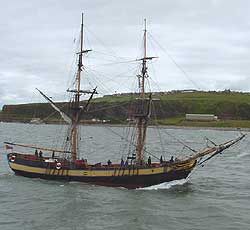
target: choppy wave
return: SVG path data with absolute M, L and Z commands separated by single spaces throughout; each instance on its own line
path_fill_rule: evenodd
M 14 174 L 15 173 L 9 172 L 1 172 L 0 170 L 0 179 L 3 180 L 5 179 L 8 180 L 11 178 L 13 178 Z
M 236 157 L 238 158 L 247 157 L 245 156 L 250 156 L 250 152 L 244 152 L 240 154 Z
M 249 229 L 250 224 L 249 215 L 250 210 L 249 201 L 249 166 L 250 152 L 247 147 L 250 140 L 250 136 L 247 136 L 247 141 L 240 143 L 240 150 L 235 147 L 228 149 L 228 155 L 222 155 L 221 160 L 215 160 L 202 169 L 198 169 L 191 174 L 191 180 L 179 180 L 148 187 L 136 191 L 123 188 L 116 188 L 92 185 L 79 182 L 67 182 L 38 179 L 33 179 L 17 176 L 10 170 L 5 154 L 0 154 L 0 229 L 20 229 L 31 230 L 58 229 L 62 230 L 77 229 L 136 229 L 172 230 L 181 229 L 201 229 L 205 230 L 216 229 Z M 121 141 L 108 133 L 106 128 L 102 126 L 85 126 L 81 131 L 82 136 L 86 133 L 94 137 L 92 142 L 81 142 L 82 155 L 93 162 L 100 161 L 105 162 L 109 159 L 117 159 L 117 149 L 120 149 Z M 6 123 L 1 125 L 0 140 L 13 140 L 25 143 L 29 140 L 30 144 L 42 140 L 44 145 L 50 145 L 56 136 L 55 144 L 60 139 L 57 134 L 62 129 L 55 125 L 34 126 L 22 124 Z M 215 137 L 214 131 L 186 129 L 168 130 L 173 136 L 179 136 L 185 140 L 193 140 L 195 144 L 191 147 L 198 149 L 200 137 L 204 136 Z M 151 141 L 148 147 L 149 152 L 160 151 L 159 138 L 153 130 L 149 130 L 148 136 Z M 216 131 L 215 141 L 219 143 L 234 137 L 238 132 L 226 132 Z M 177 143 L 170 143 L 169 150 L 178 150 L 183 148 Z M 122 134 L 122 127 L 113 127 L 115 131 Z M 89 153 L 96 148 L 96 144 L 98 148 L 94 155 Z M 3 145 L 0 145 L 0 153 L 3 149 Z M 238 160 L 235 164 L 235 156 Z
M 154 190 L 165 189 L 169 189 L 175 186 L 182 185 L 183 185 L 188 182 L 188 179 L 182 179 L 180 180 L 176 180 L 169 182 L 165 182 L 160 184 L 147 187 L 143 188 L 139 188 L 139 190 Z

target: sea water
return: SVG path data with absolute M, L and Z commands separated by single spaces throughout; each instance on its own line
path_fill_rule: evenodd
M 7 123 L 0 123 L 0 230 L 23 229 L 27 230 L 32 229 L 40 230 L 49 229 L 63 230 L 80 229 L 107 229 L 132 230 L 139 229 L 169 230 L 186 229 L 195 230 L 250 229 L 250 136 L 210 161 L 202 167 L 195 170 L 187 180 L 174 181 L 141 189 L 131 190 L 119 188 L 104 187 L 75 182 L 48 181 L 40 179 L 32 179 L 14 175 L 8 166 L 3 142 L 5 141 L 57 148 L 62 148 L 62 141 L 65 137 L 66 127 L 57 125 L 38 125 Z M 147 151 L 159 156 L 163 155 L 168 160 L 172 155 L 180 157 L 191 153 L 187 148 L 183 148 L 182 141 L 186 143 L 193 149 L 198 149 L 206 146 L 204 136 L 218 143 L 237 137 L 239 133 L 235 131 L 226 131 L 194 129 L 160 129 L 150 128 L 148 132 Z M 80 132 L 82 137 L 80 143 L 81 154 L 83 158 L 88 158 L 89 163 L 98 162 L 106 163 L 108 159 L 119 162 L 122 156 L 126 156 L 129 145 L 126 141 L 129 133 L 121 127 L 87 126 L 81 126 Z M 20 147 L 14 149 L 20 151 Z

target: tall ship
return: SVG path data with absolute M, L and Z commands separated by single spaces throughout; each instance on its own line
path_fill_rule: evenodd
M 145 81 L 148 77 L 148 62 L 157 57 L 148 56 L 147 51 L 147 36 L 146 19 L 143 38 L 143 56 L 138 60 L 141 65 L 140 73 L 136 76 L 138 79 L 138 91 L 136 101 L 136 108 L 131 116 L 135 132 L 133 133 L 134 137 L 133 150 L 128 153 L 125 159 L 122 158 L 120 162 L 114 163 L 110 160 L 104 164 L 99 163 L 89 164 L 87 159 L 81 159 L 81 149 L 79 149 L 79 132 L 78 128 L 82 116 L 87 110 L 95 94 L 97 94 L 97 87 L 90 91 L 81 90 L 81 80 L 84 70 L 83 55 L 92 50 L 84 49 L 83 34 L 83 16 L 82 14 L 80 40 L 80 49 L 78 53 L 78 62 L 77 71 L 74 88 L 66 91 L 72 94 L 72 101 L 69 102 L 70 106 L 70 112 L 66 113 L 61 109 L 47 96 L 40 90 L 39 92 L 61 116 L 68 126 L 67 138 L 68 144 L 68 149 L 56 149 L 24 144 L 9 142 L 5 142 L 7 150 L 9 149 L 7 156 L 9 167 L 18 175 L 33 178 L 39 178 L 51 180 L 78 181 L 97 185 L 117 187 L 124 187 L 130 189 L 146 187 L 163 183 L 187 178 L 195 167 L 213 158 L 220 153 L 234 145 L 244 138 L 246 134 L 241 134 L 233 139 L 220 144 L 213 143 L 213 147 L 207 147 L 197 151 L 192 150 L 192 154 L 179 160 L 174 156 L 167 160 L 162 158 L 162 154 L 155 156 L 156 154 L 148 152 L 145 147 L 147 140 L 147 130 L 150 123 L 152 110 L 153 98 L 152 94 L 146 91 Z M 83 107 L 81 103 L 81 96 L 84 94 L 89 94 L 89 98 Z M 15 147 L 24 147 L 25 152 L 14 151 Z M 33 153 L 29 153 L 28 149 L 31 149 Z

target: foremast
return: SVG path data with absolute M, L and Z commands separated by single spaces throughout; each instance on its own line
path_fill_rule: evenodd
M 151 94 L 150 93 L 149 98 L 146 98 L 145 93 L 145 81 L 147 77 L 148 79 L 147 65 L 147 61 L 157 57 L 148 57 L 147 54 L 147 28 L 146 19 L 144 19 L 144 24 L 143 45 L 143 58 L 137 60 L 142 61 L 142 65 L 141 72 L 138 76 L 137 74 L 138 79 L 139 95 L 138 101 L 139 99 L 139 105 L 137 113 L 135 115 L 137 131 L 137 143 L 136 147 L 137 155 L 137 163 L 139 164 L 143 164 L 143 154 L 146 137 L 148 121 L 150 117 L 151 113 L 151 101 L 152 103 Z
M 71 156 L 73 161 L 77 160 L 78 154 L 78 139 L 79 141 L 78 134 L 78 125 L 80 118 L 80 116 L 82 109 L 80 106 L 80 98 L 82 93 L 91 93 L 93 92 L 85 91 L 81 90 L 81 76 L 83 65 L 83 53 L 87 53 L 92 50 L 84 50 L 83 45 L 83 12 L 82 14 L 81 22 L 80 43 L 80 51 L 76 54 L 78 54 L 78 67 L 76 76 L 76 80 L 75 89 L 73 90 L 69 90 L 69 91 L 74 93 L 73 101 L 71 106 L 72 112 L 71 136 Z

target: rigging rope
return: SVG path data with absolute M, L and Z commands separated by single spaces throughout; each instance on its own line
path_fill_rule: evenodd
M 159 127 L 159 129 L 163 130 L 163 132 L 167 134 L 169 136 L 176 140 L 177 142 L 181 144 L 185 147 L 192 151 L 193 152 L 195 153 L 198 152 L 187 145 L 182 141 L 177 138 L 173 135 L 169 133 L 164 129 L 166 128 Z
M 175 65 L 184 75 L 196 88 L 200 90 L 201 89 L 188 75 L 186 71 L 184 71 L 184 70 L 174 59 L 167 51 L 167 50 L 163 48 L 160 44 L 151 34 L 150 32 L 149 35 L 152 39 L 159 47 L 160 48 L 166 53 L 169 58 Z
M 110 127 L 106 126 L 104 127 L 106 128 L 113 133 L 118 136 L 123 140 L 129 143 L 131 143 L 131 141 L 125 138 L 118 133 L 111 129 Z M 160 160 L 160 158 L 154 155 L 148 151 L 146 150 L 143 151 L 155 158 L 159 160 Z M 136 147 L 133 143 L 132 145 Z

